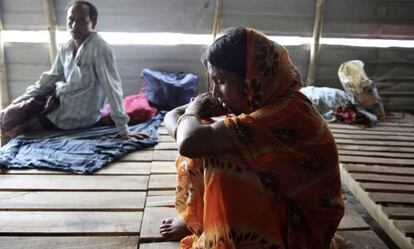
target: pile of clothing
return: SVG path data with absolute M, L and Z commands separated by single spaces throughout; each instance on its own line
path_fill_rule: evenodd
M 101 118 L 97 125 L 90 128 L 65 131 L 60 130 L 33 132 L 26 134 L 26 122 L 35 115 L 46 114 L 58 106 L 53 93 L 46 96 L 32 97 L 8 108 L 0 113 L 2 136 L 10 141 L 4 146 L 0 148 L 0 169 L 9 169 L 38 168 L 70 171 L 81 174 L 90 174 L 100 169 L 111 162 L 120 158 L 128 153 L 157 144 L 158 140 L 157 130 L 163 119 L 166 110 L 188 103 L 197 92 L 197 76 L 190 73 L 171 73 L 144 69 L 142 75 L 144 82 L 139 94 L 125 97 L 123 103 L 126 113 L 130 119 L 128 124 L 131 131 L 135 133 L 143 133 L 148 136 L 143 139 L 121 139 L 112 119 L 110 105 L 106 104 L 101 111 Z
M 304 95 L 308 97 L 313 104 L 323 116 L 327 122 L 340 122 L 348 124 L 362 125 L 366 127 L 371 127 L 380 121 L 385 119 L 385 113 L 384 106 L 374 82 L 368 78 L 363 68 L 364 66 L 363 62 L 358 60 L 352 60 L 342 64 L 339 68 L 338 75 L 342 85 L 345 91 L 340 89 L 325 87 L 317 87 L 311 86 L 305 87 L 300 90 Z

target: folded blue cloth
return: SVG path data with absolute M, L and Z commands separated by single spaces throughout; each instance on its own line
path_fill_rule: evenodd
M 107 126 L 90 128 L 90 129 L 59 132 L 47 135 L 26 136 L 22 135 L 11 140 L 4 146 L 0 148 L 0 167 L 17 169 L 30 168 L 38 168 L 71 171 L 81 174 L 90 174 L 100 169 L 104 166 L 130 152 L 152 146 L 158 143 L 158 134 L 157 130 L 164 117 L 164 113 L 161 113 L 146 122 L 129 127 L 131 132 L 139 132 L 146 133 L 149 137 L 141 140 L 133 139 L 125 140 L 119 137 L 116 128 Z

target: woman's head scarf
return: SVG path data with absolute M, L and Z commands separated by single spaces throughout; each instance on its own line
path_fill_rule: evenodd
M 245 95 L 251 112 L 265 105 L 273 103 L 278 99 L 290 95 L 299 90 L 301 83 L 301 79 L 300 74 L 296 68 L 291 62 L 287 51 L 284 47 L 269 39 L 264 35 L 252 29 L 247 28 L 247 60 L 246 64 L 247 68 L 246 75 L 243 87 L 243 92 Z

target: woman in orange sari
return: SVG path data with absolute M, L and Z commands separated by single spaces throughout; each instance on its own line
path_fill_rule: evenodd
M 300 75 L 290 60 L 286 49 L 255 30 L 247 28 L 237 28 L 230 31 L 214 42 L 202 57 L 207 69 L 211 93 L 202 94 L 189 104 L 170 111 L 165 118 L 166 129 L 176 138 L 180 154 L 176 161 L 178 180 L 176 191 L 176 207 L 181 219 L 165 219 L 159 229 L 164 237 L 181 239 L 180 248 L 243 248 L 290 249 L 305 248 L 309 249 L 338 248 L 334 235 L 344 212 L 339 173 L 337 149 L 329 128 L 308 99 L 298 91 L 301 84 Z M 211 117 L 224 114 L 224 120 L 213 121 Z

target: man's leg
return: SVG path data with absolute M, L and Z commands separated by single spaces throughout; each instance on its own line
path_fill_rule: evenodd
M 14 124 L 10 123 L 10 117 L 13 117 L 13 115 L 6 115 L 7 110 L 3 111 L 0 115 L 0 120 L 1 140 L 1 146 L 5 145 L 6 144 L 13 138 L 25 132 L 26 123 L 20 124 Z
M 44 130 L 44 128 L 40 122 L 38 116 L 36 115 L 30 119 L 26 122 L 22 124 L 16 125 L 12 128 L 5 131 L 2 128 L 1 135 L 1 144 L 2 146 L 6 144 L 12 139 L 28 131 L 35 131 Z
M 35 115 L 27 122 L 26 131 L 35 131 L 44 130 L 44 128 L 41 122 L 40 121 L 40 117 L 37 115 Z
M 1 129 L 2 145 L 7 143 L 11 139 L 27 131 L 34 131 L 39 130 L 52 129 L 57 127 L 47 119 L 44 113 L 45 109 L 45 105 L 49 105 L 45 110 L 49 111 L 56 107 L 53 101 L 51 106 L 48 100 L 48 96 L 37 96 L 35 97 L 31 97 L 18 103 L 10 105 L 0 113 L 1 114 L 0 121 Z

